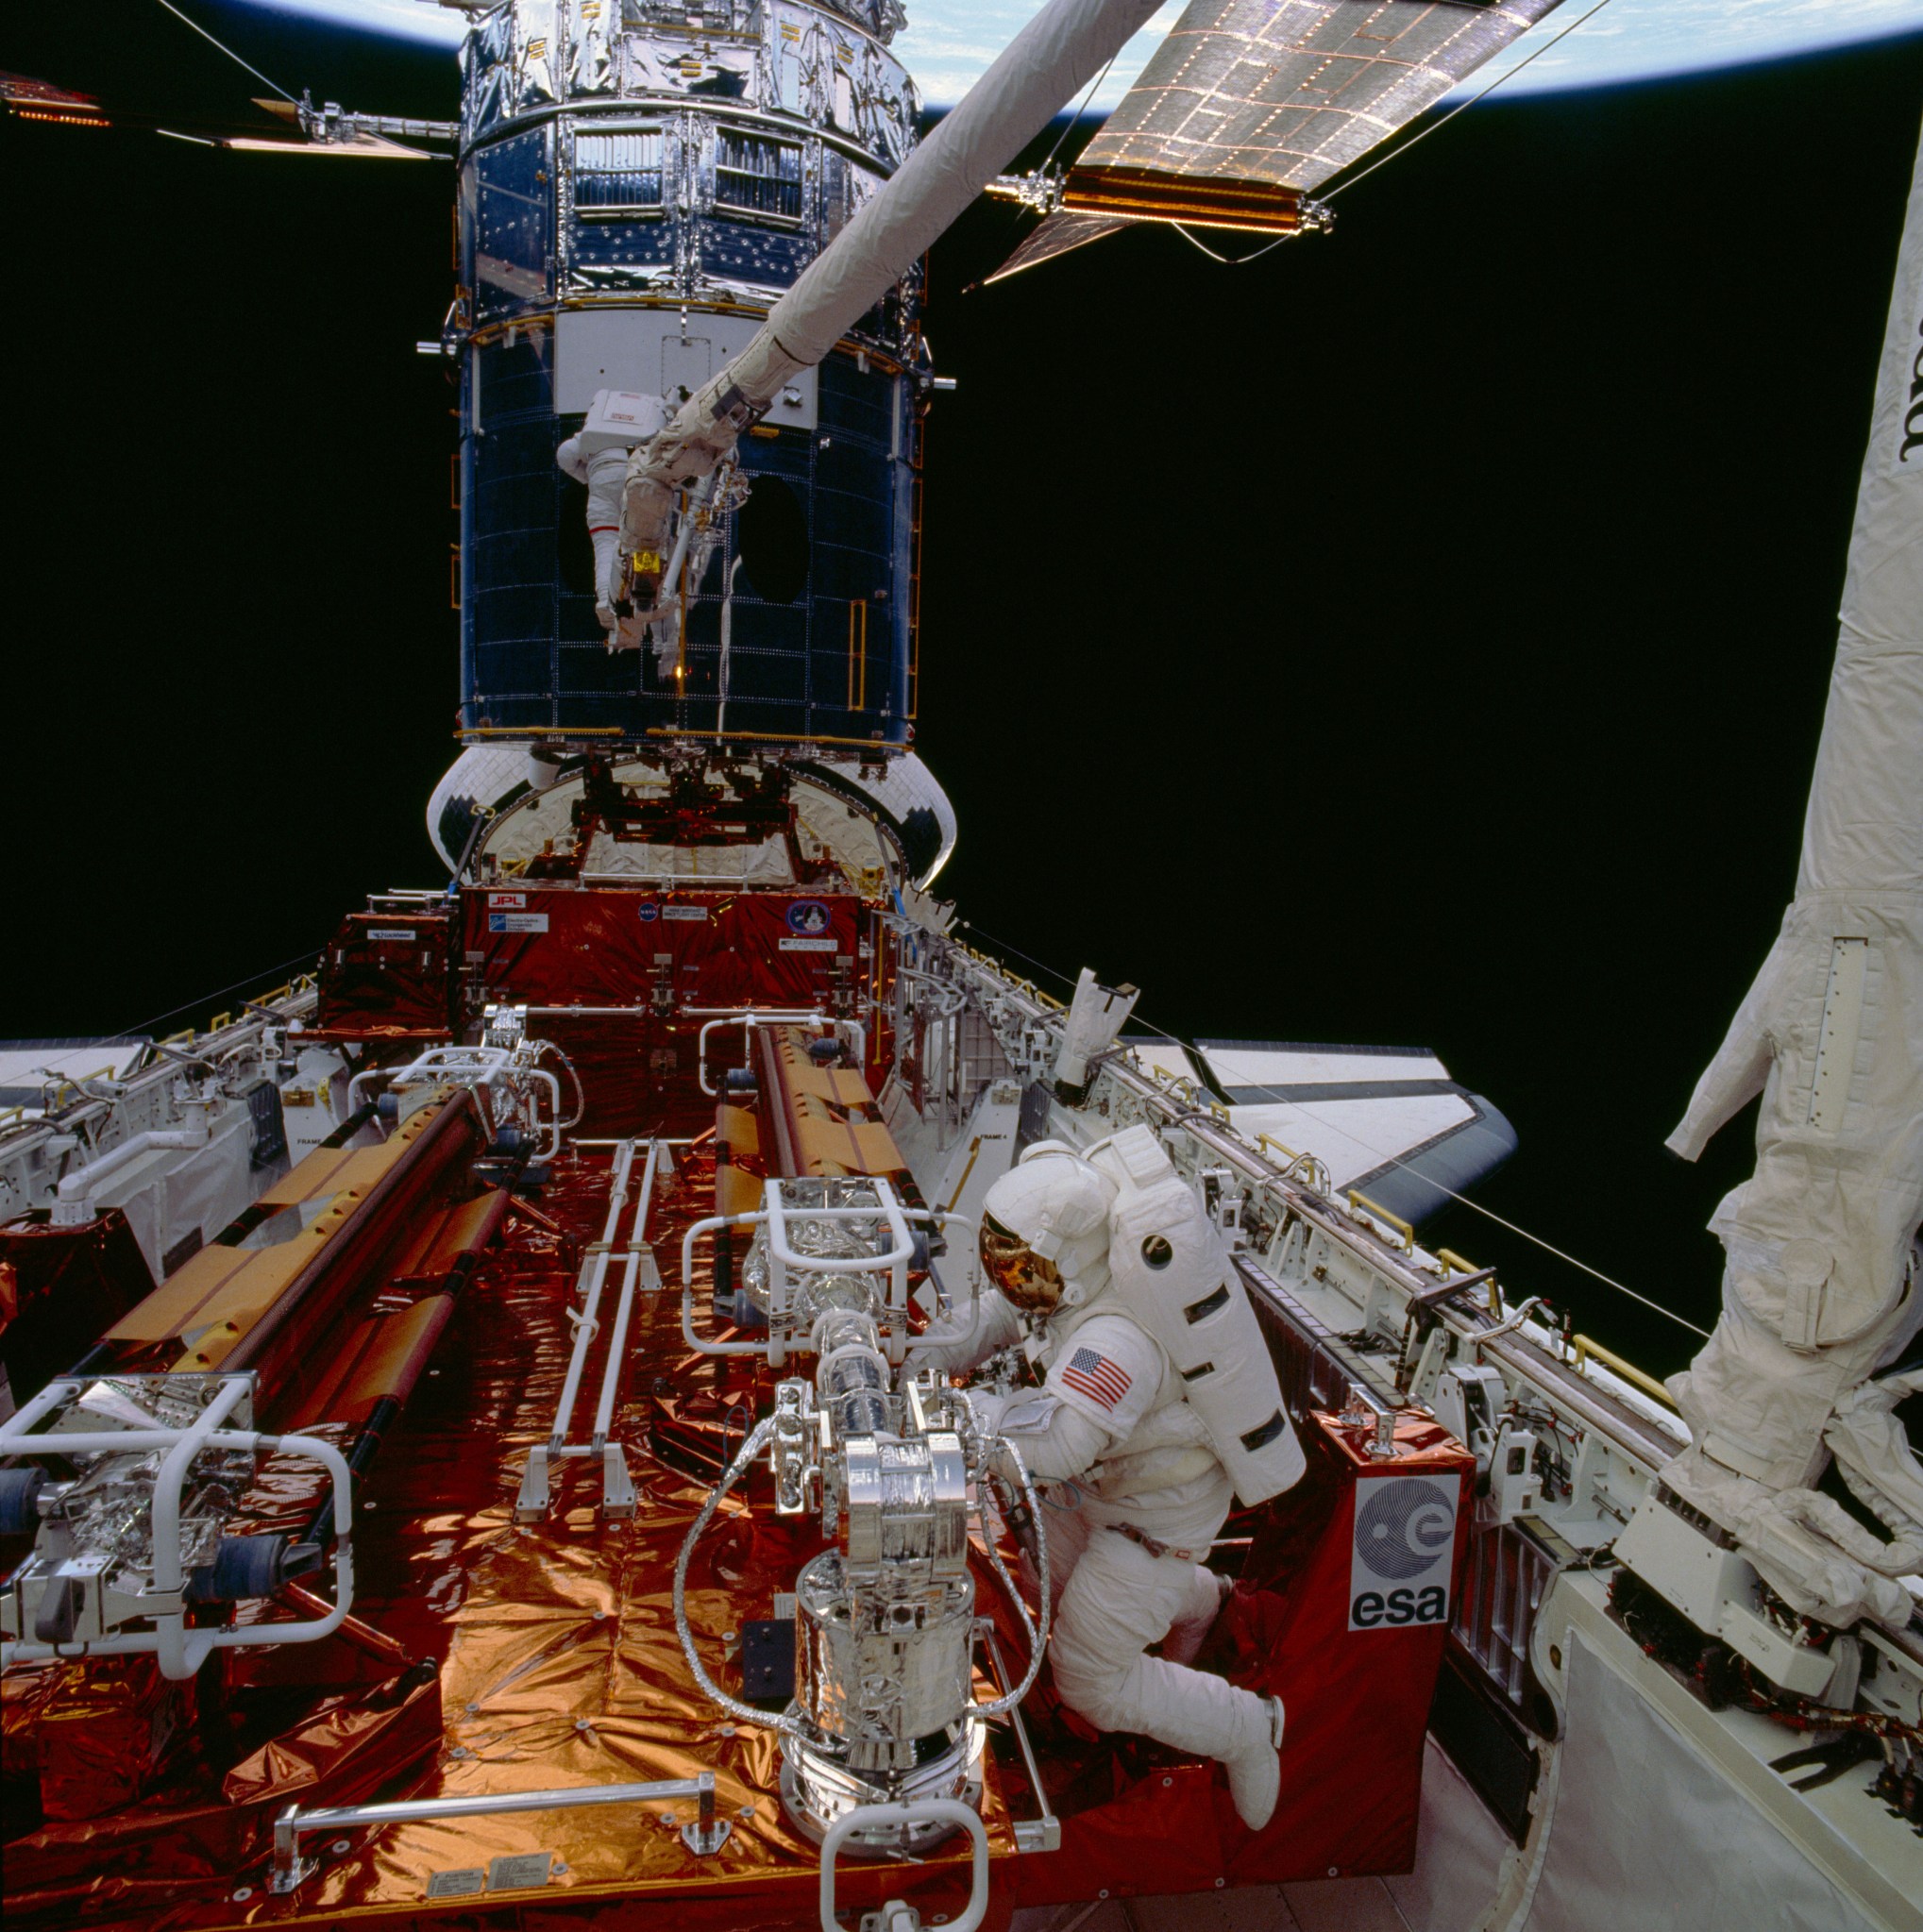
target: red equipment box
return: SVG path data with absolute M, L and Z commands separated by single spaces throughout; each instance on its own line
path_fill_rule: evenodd
M 364 912 L 348 915 L 328 946 L 321 962 L 315 1033 L 339 1040 L 448 1039 L 452 1026 L 452 979 L 449 956 L 449 920 L 445 913 Z
M 1302 1426 L 1308 1469 L 1299 1485 L 1257 1518 L 1246 1562 L 1200 1662 L 1263 1694 L 1280 1694 L 1288 1711 L 1280 1799 L 1273 1822 L 1257 1835 L 1240 1825 L 1218 1769 L 1127 1743 L 1104 1766 L 1079 1756 L 1072 1772 L 1058 1759 L 1043 1769 L 1064 1820 L 1061 1853 L 1017 1860 L 1018 1901 L 1025 1907 L 1110 1895 L 1154 1894 L 1409 1871 L 1413 1865 L 1426 1728 L 1473 1517 L 1474 1456 L 1429 1418 L 1409 1412 L 1396 1420 L 1393 1456 L 1372 1456 L 1373 1429 L 1316 1412 Z

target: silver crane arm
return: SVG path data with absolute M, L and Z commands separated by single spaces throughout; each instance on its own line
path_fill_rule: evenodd
M 620 544 L 632 613 L 620 622 L 619 642 L 636 647 L 654 615 L 674 546 L 671 534 L 682 492 L 712 474 L 797 373 L 818 364 L 1047 124 L 1155 12 L 1160 0 L 1049 0 L 953 109 L 781 299 L 751 344 L 687 401 L 669 424 L 630 458 L 624 487 Z

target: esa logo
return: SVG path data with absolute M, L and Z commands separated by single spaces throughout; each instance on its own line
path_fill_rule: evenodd
M 1407 1588 L 1392 1588 L 1385 1594 L 1371 1590 L 1362 1591 L 1352 1601 L 1350 1618 L 1351 1628 L 1372 1628 L 1381 1624 L 1394 1625 L 1440 1623 L 1446 1620 L 1448 1607 L 1446 1588 L 1434 1584 L 1417 1593 Z
M 1446 1623 L 1448 1616 L 1460 1480 L 1456 1474 L 1384 1474 L 1357 1480 L 1348 1628 L 1353 1631 Z

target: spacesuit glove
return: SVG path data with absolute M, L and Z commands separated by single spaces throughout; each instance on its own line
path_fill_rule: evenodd
M 971 1388 L 965 1392 L 978 1430 L 985 1436 L 999 1434 L 1003 1418 L 1010 1404 L 1024 1391 L 1000 1391 L 984 1388 Z

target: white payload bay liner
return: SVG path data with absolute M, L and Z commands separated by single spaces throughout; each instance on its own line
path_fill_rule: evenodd
M 1669 1146 L 1693 1160 L 1718 1128 L 1761 1091 L 1757 1172 L 1723 1201 L 1712 1223 L 1727 1249 L 1723 1314 L 1712 1339 L 1672 1386 L 1696 1439 L 1665 1474 L 1671 1488 L 1737 1534 L 1761 1572 L 1798 1608 L 1845 1626 L 1865 1613 L 1899 1629 L 1915 1606 L 1899 1577 L 1923 1567 L 1923 1475 L 1890 1409 L 1923 1378 L 1868 1379 L 1899 1356 L 1923 1322 L 1923 1262 L 1915 1240 L 1923 1208 L 1923 154 L 1919 154 L 1879 376 L 1870 443 L 1860 483 L 1835 662 L 1807 814 L 1798 884 L 1780 933 Z M 1832 1453 L 1852 1489 L 1894 1533 L 1888 1546 L 1809 1487 Z

